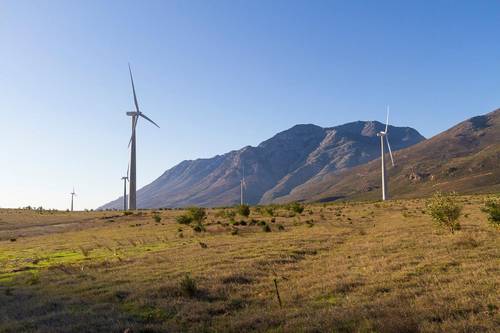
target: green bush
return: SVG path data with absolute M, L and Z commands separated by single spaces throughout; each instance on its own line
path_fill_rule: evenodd
M 297 202 L 294 202 L 288 205 L 288 210 L 292 211 L 296 213 L 301 214 L 304 210 L 304 206 Z
M 483 209 L 482 210 L 486 213 L 488 214 L 488 219 L 491 224 L 495 226 L 500 226 L 500 197 L 496 198 L 487 200 Z
M 238 206 L 237 209 L 238 214 L 242 216 L 247 217 L 250 215 L 250 207 L 247 205 L 243 204 Z
M 176 217 L 176 221 L 181 224 L 190 224 L 195 221 L 197 225 L 201 226 L 203 221 L 206 217 L 206 212 L 204 208 L 198 207 L 190 207 L 185 214 Z
M 160 215 L 157 212 L 155 215 L 154 213 L 152 217 L 153 219 L 156 223 L 160 223 L 162 219 Z
M 427 205 L 427 210 L 430 215 L 437 224 L 444 227 L 448 228 L 453 234 L 455 230 L 460 230 L 460 224 L 458 220 L 461 214 L 462 206 L 459 204 L 455 193 L 445 194 L 437 191 L 432 198 L 428 200 Z
M 265 207 L 265 213 L 270 216 L 273 217 L 275 213 L 275 208 L 272 206 L 269 206 Z
M 177 223 L 189 225 L 192 221 L 192 217 L 187 214 L 182 214 L 184 215 L 177 216 L 176 219 Z
M 205 208 L 199 207 L 191 207 L 189 208 L 188 209 L 188 213 L 192 218 L 193 221 L 199 223 L 201 223 L 206 217 L 206 212 Z
M 269 225 L 266 224 L 262 226 L 262 230 L 265 232 L 271 232 L 271 229 Z
M 221 209 L 215 213 L 215 217 L 232 219 L 236 216 L 236 212 L 235 212 L 231 209 Z

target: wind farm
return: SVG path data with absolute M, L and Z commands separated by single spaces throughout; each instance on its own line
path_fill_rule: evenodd
M 499 57 L 500 5 L 493 2 L 421 2 L 249 1 L 45 1 L 2 1 L 2 46 L 1 81 L 2 136 L 0 210 L 0 332 L 65 332 L 252 332 L 285 333 L 305 332 L 370 333 L 498 332 L 500 320 L 500 116 L 497 67 Z

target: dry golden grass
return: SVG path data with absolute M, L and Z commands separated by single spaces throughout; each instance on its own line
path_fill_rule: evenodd
M 47 332 L 117 331 L 146 332 L 184 331 L 201 332 L 236 332 L 253 331 L 278 332 L 495 332 L 500 325 L 499 306 L 499 231 L 488 224 L 486 216 L 480 210 L 484 196 L 461 197 L 465 206 L 461 220 L 462 230 L 453 234 L 435 227 L 428 215 L 423 213 L 426 203 L 422 200 L 391 201 L 386 203 L 342 203 L 327 205 L 307 205 L 302 214 L 294 214 L 283 207 L 276 208 L 274 218 L 254 207 L 246 225 L 232 225 L 219 209 L 208 210 L 205 232 L 195 232 L 188 226 L 176 223 L 175 218 L 183 211 L 140 211 L 128 216 L 118 212 L 43 213 L 15 210 L 0 210 L 0 332 L 36 331 Z M 260 224 L 252 221 L 266 221 L 272 232 L 266 232 Z M 276 278 L 283 307 L 278 302 L 274 282 Z M 161 222 L 154 222 L 154 214 L 161 215 Z

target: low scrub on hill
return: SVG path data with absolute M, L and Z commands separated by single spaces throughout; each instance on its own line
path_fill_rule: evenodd
M 189 207 L 185 213 L 176 217 L 176 221 L 181 224 L 191 225 L 194 231 L 199 232 L 204 231 L 205 227 L 203 226 L 203 222 L 207 216 L 205 208 L 199 207 Z
M 495 197 L 497 198 L 488 199 L 485 204 L 483 211 L 487 213 L 489 222 L 494 226 L 500 226 L 500 197 Z
M 446 193 L 437 192 L 427 203 L 427 209 L 430 215 L 436 223 L 440 226 L 446 227 L 453 233 L 461 228 L 460 224 L 458 220 L 461 214 L 462 208 L 461 204 L 457 201 L 457 195 L 454 193 L 444 194 Z

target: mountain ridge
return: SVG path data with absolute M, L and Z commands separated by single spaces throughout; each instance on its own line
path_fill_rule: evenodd
M 239 186 L 244 164 L 247 187 L 245 194 L 245 202 L 252 204 L 271 202 L 277 198 L 290 193 L 294 188 L 319 175 L 365 163 L 377 157 L 380 153 L 379 140 L 375 133 L 384 129 L 385 125 L 377 121 L 356 121 L 337 126 L 324 128 L 313 124 L 299 124 L 280 132 L 255 146 L 248 146 L 209 158 L 186 160 L 167 170 L 159 178 L 137 191 L 138 208 L 183 207 L 191 205 L 206 206 L 227 206 L 239 203 Z M 391 145 L 396 150 L 410 146 L 426 139 L 413 128 L 389 126 Z M 101 209 L 122 208 L 123 196 L 99 208 Z
M 387 167 L 389 196 L 394 195 L 400 198 L 426 196 L 438 190 L 445 191 L 457 191 L 463 193 L 500 192 L 500 123 L 500 108 L 489 113 L 470 118 L 424 141 L 394 153 L 396 168 Z M 350 199 L 380 199 L 380 157 L 364 165 L 360 165 L 348 170 L 343 170 L 329 174 L 321 179 L 311 180 L 297 187 L 287 195 L 276 198 L 271 202 L 280 203 L 290 201 L 327 201 L 341 198 Z

